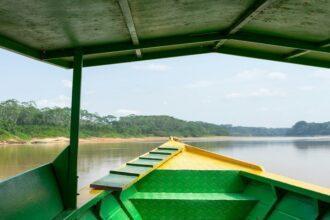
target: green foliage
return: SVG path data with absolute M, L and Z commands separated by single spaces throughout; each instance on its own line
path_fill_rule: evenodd
M 286 135 L 289 130 L 288 128 L 273 128 L 255 127 L 248 127 L 238 126 L 236 127 L 230 126 L 225 127 L 228 129 L 231 135 L 236 136 L 286 136 Z
M 101 116 L 95 113 L 91 113 L 85 110 L 81 110 L 80 133 L 80 137 L 127 137 L 158 136 L 205 136 L 228 135 L 227 130 L 222 126 L 201 122 L 189 122 L 171 117 L 167 116 L 140 116 L 132 115 L 125 117 L 117 118 L 111 115 Z M 15 100 L 8 100 L 0 103 L 0 140 L 3 140 L 15 137 L 22 139 L 29 139 L 35 137 L 46 137 L 69 136 L 70 120 L 70 108 L 45 108 L 41 109 L 37 108 L 34 102 L 19 102 Z
M 81 110 L 80 133 L 80 137 L 122 137 L 167 136 L 196 137 L 205 136 L 224 136 L 228 135 L 239 136 L 287 136 L 285 135 L 295 136 L 330 135 L 330 122 L 322 123 L 309 123 L 302 121 L 298 122 L 291 128 L 274 128 L 231 126 L 232 125 L 218 125 L 209 123 L 188 121 L 181 120 L 168 116 L 140 116 L 134 115 L 118 118 L 112 115 L 102 116 L 95 113 L 91 113 L 86 110 Z M 36 137 L 56 137 L 61 136 L 68 137 L 70 126 L 70 108 L 37 108 L 35 102 L 20 102 L 11 99 L 6 101 L 0 102 L 0 140 L 17 139 L 30 139 Z
M 316 136 L 321 135 L 319 136 L 326 135 L 330 135 L 330 122 L 318 123 L 308 123 L 304 121 L 299 121 L 289 130 L 287 134 L 291 136 Z
M 226 129 L 221 126 L 202 122 L 192 122 L 176 119 L 172 117 L 168 116 L 140 116 L 132 115 L 125 117 L 121 117 L 120 120 L 113 122 L 113 126 L 115 130 L 119 133 L 125 133 L 129 135 L 136 136 L 143 136 L 141 135 L 150 136 L 183 136 L 185 137 L 190 136 L 194 137 L 201 136 L 206 136 L 227 135 L 229 134 Z
M 0 128 L 0 140 L 8 140 L 13 138 L 15 137 L 8 132 L 7 131 Z

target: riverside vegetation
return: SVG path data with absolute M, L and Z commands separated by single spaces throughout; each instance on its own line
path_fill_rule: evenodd
M 96 113 L 91 113 L 86 110 L 81 110 L 81 123 L 80 133 L 81 137 L 162 137 L 169 136 L 192 137 L 215 136 L 303 136 L 330 135 L 330 122 L 322 123 L 309 123 L 302 121 L 298 122 L 291 128 L 276 128 L 248 127 L 225 125 L 218 125 L 210 123 L 180 120 L 169 116 L 144 116 L 132 115 L 118 118 L 112 115 L 101 116 Z M 70 108 L 61 108 L 57 107 L 51 108 L 37 108 L 34 102 L 19 102 L 13 99 L 0 102 L 0 141 L 16 139 L 14 140 L 28 140 L 32 138 L 61 137 L 69 137 L 70 115 Z

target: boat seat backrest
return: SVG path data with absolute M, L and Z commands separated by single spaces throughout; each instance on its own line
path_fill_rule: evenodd
M 52 219 L 62 212 L 64 208 L 53 168 L 51 164 L 48 164 L 24 173 L 4 181 L 0 183 L 0 219 L 13 219 L 17 220 L 24 219 Z

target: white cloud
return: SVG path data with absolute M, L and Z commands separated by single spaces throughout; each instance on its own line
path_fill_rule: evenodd
M 244 93 L 235 92 L 229 93 L 224 96 L 229 99 L 234 98 L 239 98 L 244 97 Z
M 252 69 L 250 70 L 246 70 L 237 74 L 236 77 L 243 79 L 258 79 L 256 78 L 263 79 L 279 80 L 283 80 L 287 79 L 287 75 L 284 73 L 280 72 L 276 72 L 264 70 L 256 69 Z
M 320 70 L 313 72 L 311 76 L 314 78 L 316 78 L 324 80 L 330 80 L 330 70 L 327 70 L 323 69 L 325 70 Z
M 53 99 L 45 99 L 37 100 L 36 102 L 37 106 L 42 107 L 40 108 L 47 107 L 66 107 L 70 106 L 71 102 L 70 104 L 71 98 L 63 95 L 61 95 Z
M 283 96 L 287 95 L 282 91 L 278 90 L 271 90 L 263 88 L 259 89 L 258 90 L 251 93 L 250 92 L 250 96 L 258 97 L 262 97 L 279 96 Z
M 90 95 L 95 94 L 95 91 L 93 90 L 88 90 L 84 93 L 87 95 Z
M 125 109 L 119 109 L 115 111 L 116 115 L 120 117 L 121 116 L 125 116 L 133 114 L 136 115 L 140 114 L 141 113 L 137 110 Z
M 139 70 L 143 70 L 157 72 L 164 72 L 168 70 L 169 68 L 170 67 L 164 64 L 150 63 L 152 64 L 145 64 L 141 63 L 143 64 L 137 64 L 133 66 L 134 69 Z
M 269 111 L 269 108 L 268 107 L 261 107 L 257 110 L 261 112 L 265 112 Z
M 66 88 L 72 88 L 72 81 L 71 80 L 67 80 L 65 79 L 61 81 L 63 86 Z
M 316 87 L 307 85 L 305 86 L 298 87 L 299 90 L 304 91 L 311 91 L 315 89 L 315 88 Z
M 209 104 L 214 102 L 214 96 L 207 96 L 201 100 L 202 103 Z
M 287 78 L 287 75 L 283 73 L 279 72 L 269 72 L 267 75 L 267 77 L 271 79 L 284 80 Z
M 204 80 L 200 81 L 197 81 L 190 83 L 186 85 L 185 84 L 185 88 L 191 88 L 189 89 L 199 88 L 203 88 L 212 86 L 216 84 L 214 81 L 209 81 Z
M 257 89 L 259 90 L 248 92 L 233 92 L 226 95 L 225 98 L 231 99 L 234 98 L 242 98 L 259 97 L 285 97 L 286 95 L 286 93 L 280 90 L 271 90 L 264 88 Z

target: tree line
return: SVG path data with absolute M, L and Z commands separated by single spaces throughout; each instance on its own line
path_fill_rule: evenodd
M 225 125 L 218 125 L 210 123 L 180 120 L 173 117 L 163 115 L 155 116 L 145 116 L 131 115 L 118 118 L 112 115 L 101 116 L 96 113 L 91 113 L 86 110 L 81 110 L 80 129 L 80 133 L 81 137 L 131 137 L 154 136 L 174 136 L 187 137 L 216 136 L 288 136 L 330 135 L 330 122 L 322 123 L 308 123 L 303 121 L 298 122 L 291 128 L 275 128 L 249 127 Z M 0 103 L 0 140 L 15 139 L 30 139 L 34 137 L 48 137 L 69 136 L 70 122 L 70 108 L 61 108 L 57 107 L 51 108 L 38 108 L 34 102 L 21 102 L 11 99 Z
M 181 120 L 168 116 L 142 116 L 132 115 L 118 118 L 112 115 L 101 116 L 96 113 L 91 113 L 86 110 L 81 110 L 80 129 L 80 135 L 83 137 L 130 137 L 153 136 L 191 136 L 195 137 L 200 136 L 211 136 L 228 135 L 227 131 L 224 127 L 202 122 L 192 122 Z M 46 137 L 69 136 L 70 122 L 70 108 L 61 108 L 57 107 L 51 108 L 38 108 L 34 102 L 20 102 L 12 99 L 0 102 L 0 140 L 4 140 L 12 138 L 29 139 L 35 137 Z

